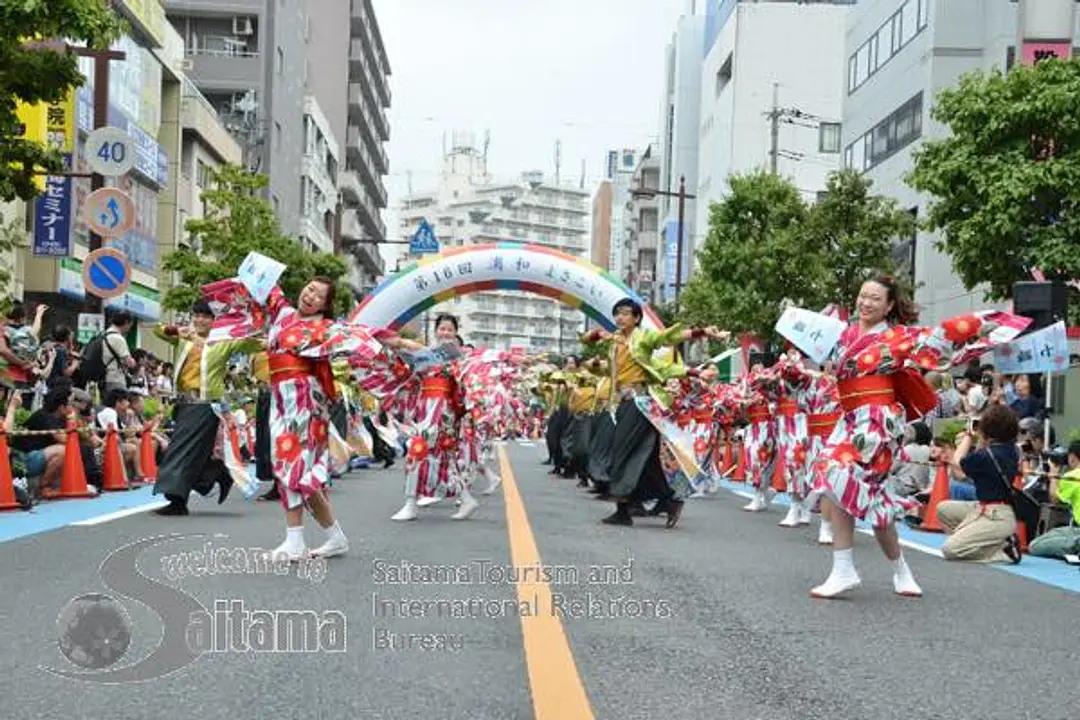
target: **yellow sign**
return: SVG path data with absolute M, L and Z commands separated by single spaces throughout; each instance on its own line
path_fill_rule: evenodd
M 47 130 L 47 113 L 45 104 L 28 104 L 16 99 L 16 116 L 22 127 L 18 138 L 43 146 L 47 144 L 48 137 Z M 35 186 L 39 192 L 44 192 L 46 184 L 46 179 L 44 175 L 37 175 L 33 181 Z M 12 167 L 21 168 L 21 163 L 14 163 Z

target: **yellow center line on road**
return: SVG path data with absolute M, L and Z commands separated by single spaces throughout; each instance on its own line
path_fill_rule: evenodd
M 536 603 L 538 611 L 535 616 L 521 616 L 524 649 L 536 720 L 594 720 L 594 715 L 565 633 L 561 619 L 553 610 L 551 585 L 545 581 L 533 582 L 517 582 L 518 603 Z M 504 446 L 498 448 L 502 475 L 512 564 L 517 568 L 539 566 L 541 560 L 511 465 Z

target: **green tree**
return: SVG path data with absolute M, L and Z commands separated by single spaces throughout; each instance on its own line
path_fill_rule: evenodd
M 914 188 L 934 196 L 924 225 L 944 235 L 939 247 L 951 258 L 954 267 L 968 289 L 986 283 L 986 300 L 1010 299 L 1014 282 L 1031 279 L 1030 270 L 1038 267 L 1050 278 L 1080 278 L 1080 123 L 1080 62 L 1049 60 L 1033 66 L 1018 66 L 1006 74 L 998 71 L 965 75 L 956 86 L 940 92 L 930 116 L 950 129 L 950 137 L 927 142 L 914 154 L 914 165 L 906 180 Z M 1074 292 L 1073 313 L 1080 309 Z
M 124 26 L 103 0 L 9 0 L 0 3 L 0 201 L 28 200 L 39 194 L 34 179 L 35 168 L 60 173 L 63 169 L 62 159 L 57 152 L 23 138 L 16 110 L 18 99 L 29 104 L 59 102 L 65 99 L 72 89 L 83 84 L 85 79 L 79 71 L 77 57 L 68 53 L 27 47 L 26 42 L 34 38 L 65 38 L 70 43 L 86 45 L 94 49 L 107 49 Z
M 708 235 L 699 255 L 700 268 L 685 287 L 680 300 L 680 320 L 701 325 L 713 324 L 734 332 L 750 331 L 764 338 L 771 337 L 785 298 L 801 306 L 811 305 L 819 294 L 814 288 L 817 272 L 807 272 L 810 256 L 803 246 L 802 226 L 807 217 L 807 208 L 792 181 L 760 171 L 729 177 L 730 195 L 711 207 Z
M 165 308 L 185 311 L 200 298 L 200 288 L 206 284 L 233 276 L 250 251 L 256 251 L 288 266 L 279 283 L 287 296 L 293 299 L 313 276 L 324 275 L 337 281 L 337 312 L 347 311 L 352 305 L 351 294 L 341 281 L 347 270 L 345 262 L 335 255 L 307 252 L 298 241 L 283 234 L 269 203 L 260 193 L 268 181 L 267 176 L 250 174 L 237 165 L 227 165 L 212 173 L 210 189 L 203 191 L 202 198 L 207 206 L 205 218 L 188 220 L 186 227 L 192 238 L 192 247 L 180 249 L 168 255 L 163 262 L 164 269 L 178 273 L 181 281 L 169 290 L 164 301 Z
M 900 207 L 894 200 L 870 193 L 873 182 L 851 169 L 829 174 L 824 196 L 810 207 L 803 229 L 805 251 L 816 256 L 813 266 L 818 275 L 815 285 L 815 310 L 832 303 L 844 307 L 849 306 L 857 295 L 861 285 L 871 273 L 895 271 L 891 253 L 894 240 L 913 236 L 916 230 L 916 221 L 913 215 Z

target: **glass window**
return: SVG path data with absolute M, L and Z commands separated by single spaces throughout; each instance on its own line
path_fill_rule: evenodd
M 857 87 L 857 79 L 856 58 L 854 55 L 849 58 L 848 73 L 848 89 L 849 93 Z
M 851 169 L 854 167 L 853 163 L 854 155 L 853 146 L 849 146 L 845 149 L 844 156 L 844 169 Z
M 879 45 L 878 40 L 878 36 L 876 33 L 868 43 L 869 56 L 868 59 L 868 74 L 872 74 L 879 68 L 879 56 L 878 49 Z
M 900 39 L 900 16 L 898 12 L 890 18 L 887 24 L 889 28 L 891 40 L 890 47 L 890 57 L 898 52 L 901 46 Z
M 917 0 L 908 0 L 901 9 L 901 13 L 902 45 L 906 45 L 916 34 L 918 27 L 917 14 L 918 10 L 917 5 Z
M 841 131 L 841 127 L 840 123 L 822 123 L 819 127 L 819 152 L 824 153 L 837 153 L 840 151 Z
M 918 0 L 919 5 L 918 8 L 918 27 L 920 30 L 926 27 L 928 23 L 929 13 L 929 8 L 931 0 Z
M 856 86 L 862 85 L 869 73 L 869 43 L 865 43 L 858 49 L 856 57 L 857 73 Z

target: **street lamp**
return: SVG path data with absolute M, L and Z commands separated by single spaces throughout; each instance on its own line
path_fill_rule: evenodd
M 651 188 L 635 188 L 630 192 L 633 199 L 649 200 L 658 197 L 673 197 L 678 199 L 678 217 L 676 271 L 674 303 L 676 315 L 679 310 L 679 299 L 682 282 L 682 267 L 684 236 L 684 225 L 685 203 L 687 199 L 696 199 L 696 195 L 686 194 L 685 176 L 680 176 L 679 191 L 674 193 Z

